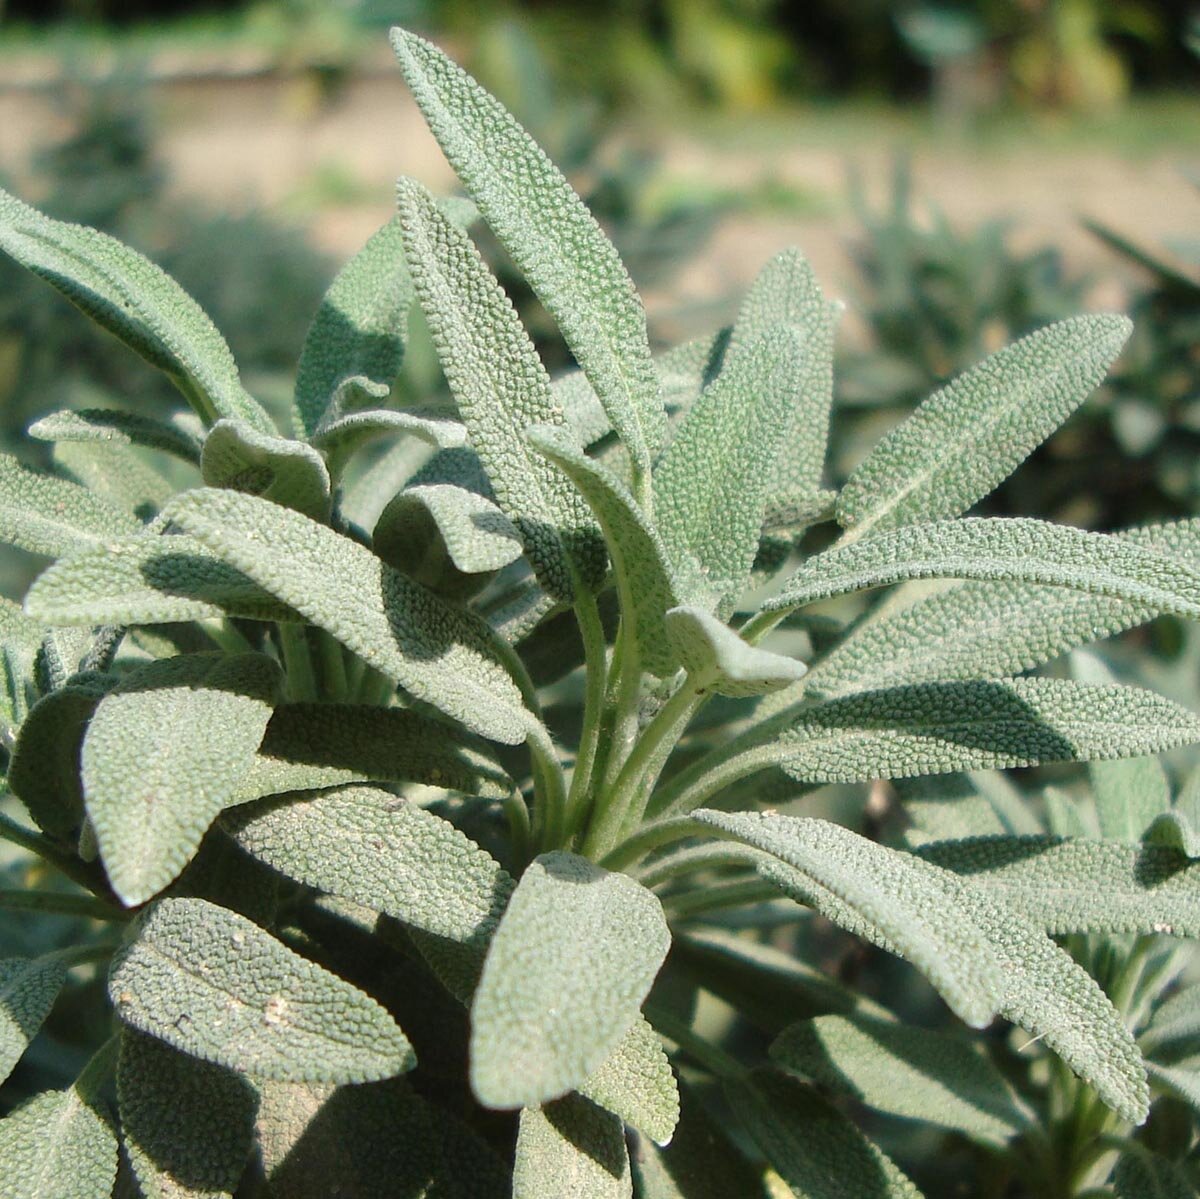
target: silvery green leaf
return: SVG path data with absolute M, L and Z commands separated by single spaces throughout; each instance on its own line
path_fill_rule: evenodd
M 521 1112 L 513 1173 L 512 1199 L 560 1199 L 568 1194 L 574 1199 L 632 1199 L 633 1192 L 629 1161 L 620 1119 L 574 1093 L 542 1107 L 527 1107 Z
M 1041 833 L 1043 828 L 1020 795 L 1012 796 L 1003 775 L 979 773 L 973 774 L 952 774 L 897 781 L 897 790 L 905 812 L 914 825 L 904 834 L 909 847 L 919 846 L 929 842 L 1005 833 Z M 991 786 L 992 780 L 999 780 L 999 787 Z
M 129 446 L 135 445 L 167 452 L 185 461 L 198 465 L 200 453 L 200 441 L 182 425 L 116 409 L 87 408 L 78 410 L 61 410 L 41 418 L 30 426 L 28 432 L 35 439 L 51 442 L 96 442 Z
M 780 689 L 802 677 L 808 668 L 801 662 L 749 645 L 733 630 L 703 609 L 692 606 L 681 606 L 667 611 L 663 621 L 675 653 L 696 686 L 725 696 L 746 697 Z
M 66 970 L 61 960 L 53 956 L 32 959 L 16 957 L 0 958 L 0 1083 L 7 1079 L 48 1014 L 66 978 Z
M 812 525 L 830 519 L 837 493 L 831 490 L 819 489 L 813 491 L 801 490 L 778 491 L 768 495 L 763 516 L 763 533 L 785 533 L 789 535 L 796 535 L 803 532 Z
M 472 1006 L 471 1084 L 479 1100 L 490 1107 L 526 1107 L 561 1096 L 585 1082 L 621 1043 L 635 1019 L 668 950 L 670 937 L 658 898 L 625 875 L 609 873 L 573 853 L 555 852 L 538 856 L 524 873 L 491 940 Z
M 228 491 L 200 490 L 183 495 L 170 509 L 170 517 L 235 569 L 243 572 L 409 692 L 485 737 L 513 745 L 524 740 L 532 718 L 523 706 L 518 688 L 493 654 L 492 634 L 483 621 L 468 612 L 450 607 L 426 589 L 394 571 L 357 543 L 295 512 L 258 498 Z
M 1143 838 L 1147 843 L 1165 846 L 1176 850 L 1190 858 L 1200 858 L 1200 829 L 1180 812 L 1173 810 L 1156 817 L 1146 829 Z
M 583 453 L 567 435 L 545 426 L 528 434 L 532 446 L 561 469 L 575 484 L 587 500 L 601 526 L 612 561 L 621 603 L 622 619 L 629 622 L 638 645 L 643 667 L 660 677 L 668 677 L 678 669 L 678 662 L 669 646 L 663 621 L 667 610 L 678 605 L 680 588 L 658 532 L 642 513 L 634 498 L 612 472 Z
M 1171 806 L 1170 784 L 1163 768 L 1155 758 L 1143 757 L 1125 761 L 1096 762 L 1089 764 L 1088 770 L 1101 836 L 1110 840 L 1137 842 L 1145 835 L 1156 818 L 1167 813 Z
M 21 465 L 11 456 L 0 454 L 0 541 L 34 553 L 56 558 L 101 544 L 107 539 L 138 533 L 143 526 L 138 519 L 74 482 L 32 470 Z
M 414 299 L 413 286 L 406 267 L 398 218 L 393 218 L 370 238 L 364 247 L 342 268 L 323 300 L 307 336 L 298 368 L 292 418 L 295 435 L 310 438 L 326 417 L 338 387 L 348 378 L 359 376 L 387 393 L 400 371 L 403 360 L 409 312 Z
M 1157 1057 L 1165 1051 L 1174 1056 L 1174 1051 L 1192 1049 L 1200 1036 L 1200 983 L 1194 983 L 1176 992 L 1156 1009 L 1147 1028 L 1139 1039 L 1145 1051 Z
M 263 433 L 231 420 L 221 420 L 214 425 L 205 440 L 201 457 L 201 470 L 205 483 L 212 487 L 228 487 L 256 495 L 319 520 L 324 520 L 329 514 L 331 487 L 329 475 L 321 455 L 305 443 Z
M 194 855 L 208 827 L 231 798 L 254 759 L 280 688 L 280 671 L 274 660 L 258 654 L 227 655 L 215 653 L 188 655 L 150 662 L 125 674 L 117 686 L 101 699 L 87 728 L 80 757 L 85 804 L 113 890 L 130 907 L 144 902 L 170 883 Z
M 230 349 L 208 317 L 171 277 L 136 251 L 98 230 L 53 220 L 0 189 L 0 249 L 50 284 L 91 318 L 168 376 L 208 422 L 223 417 L 235 418 L 265 432 L 273 431 L 269 416 L 243 389 Z
M 66 441 L 55 443 L 52 452 L 53 465 L 61 475 L 86 487 L 91 494 L 142 520 L 147 519 L 159 510 L 176 490 L 163 474 L 142 460 L 131 447 L 111 442 Z
M 1173 1096 L 1190 1106 L 1195 1112 L 1200 1113 L 1200 1069 L 1195 1064 L 1175 1066 L 1163 1066 L 1151 1060 L 1146 1062 L 1146 1067 L 1150 1081 L 1156 1091 Z
M 746 585 L 758 548 L 765 504 L 778 451 L 783 441 L 796 393 L 802 382 L 803 353 L 796 331 L 785 327 L 769 330 L 733 358 L 689 410 L 654 473 L 655 520 L 676 572 L 687 575 L 698 564 L 706 589 L 717 596 L 723 613 L 727 612 Z
M 578 1089 L 580 1094 L 621 1118 L 624 1123 L 636 1129 L 658 1145 L 666 1145 L 671 1141 L 680 1113 L 679 1091 L 674 1074 L 658 1036 L 644 1018 L 638 1017 L 616 1049 Z
M 124 1145 L 144 1199 L 228 1199 L 237 1188 L 251 1151 L 257 1095 L 245 1079 L 221 1067 L 185 1056 L 162 1041 L 126 1027 L 121 1030 L 117 1083 L 118 1101 Z
M 440 963 L 453 972 L 447 983 L 457 996 L 467 996 L 475 984 L 484 953 L 515 884 L 492 857 L 451 824 L 408 801 L 370 787 L 344 787 L 327 793 L 291 796 L 230 811 L 223 822 L 242 847 L 283 874 L 318 889 L 357 902 L 396 918 L 409 927 L 445 943 L 454 956 L 444 955 Z
M 109 997 L 122 1023 L 164 1041 L 184 1053 L 256 1078 L 301 1082 L 361 1082 L 387 1078 L 412 1068 L 415 1060 L 407 1039 L 380 1005 L 347 982 L 291 950 L 244 917 L 202 899 L 167 898 L 154 905 L 134 926 L 132 937 L 114 958 L 109 977 Z
M 923 684 L 855 694 L 803 709 L 777 742 L 775 759 L 791 777 L 810 782 L 847 782 L 982 769 L 1020 767 L 1055 761 L 1083 761 L 1149 754 L 1200 740 L 1200 717 L 1155 693 L 1135 687 L 1086 685 L 1058 679 L 1027 678 L 988 681 Z
M 1200 615 L 1200 574 L 1186 563 L 1110 534 L 1099 534 L 1025 518 L 970 518 L 905 526 L 811 556 L 789 579 L 782 592 L 763 605 L 766 610 L 790 609 L 830 597 L 913 579 L 956 578 L 1048 584 L 1126 601 L 1160 612 L 1192 617 Z
M 821 484 L 833 395 L 833 356 L 835 331 L 843 306 L 826 300 L 811 267 L 799 251 L 793 247 L 776 255 L 759 273 L 741 305 L 726 355 L 727 364 L 746 351 L 756 338 L 774 326 L 785 325 L 797 330 L 802 348 L 802 370 L 785 425 L 784 439 L 779 446 L 770 490 L 808 496 L 813 507 L 822 502 Z
M 771 1069 L 758 1069 L 741 1078 L 726 1081 L 726 1095 L 738 1118 L 797 1199 L 922 1199 L 919 1191 L 891 1160 L 836 1109 L 810 1087 Z
M 478 494 L 450 484 L 434 484 L 405 488 L 392 499 L 381 514 L 372 536 L 373 550 L 390 565 L 437 592 L 457 600 L 467 600 L 489 581 L 496 571 L 521 557 L 525 546 L 520 532 L 497 506 Z
M 1195 938 L 1200 937 L 1200 863 L 1192 863 L 1175 850 L 1165 846 L 1049 836 L 1014 837 L 1001 835 L 927 844 L 918 850 L 921 857 L 968 879 L 974 887 L 993 895 L 1052 935 L 1075 933 L 1158 933 Z
M 489 478 L 497 502 L 519 529 L 531 562 L 545 589 L 558 598 L 570 599 L 577 581 L 594 587 L 603 576 L 605 561 L 593 520 L 578 492 L 543 456 L 532 451 L 524 435 L 531 426 L 565 424 L 565 417 L 552 398 L 549 378 L 512 305 L 466 233 L 454 227 L 438 210 L 428 192 L 411 180 L 401 179 L 398 190 L 399 210 L 410 270 L 449 385 L 473 446 Z
M 665 434 L 665 414 L 648 345 L 644 309 L 617 252 L 565 179 L 503 106 L 429 42 L 396 28 L 391 39 L 409 86 L 434 135 L 487 222 L 556 321 L 574 357 L 586 373 L 618 433 L 645 477 Z
M 297 622 L 302 617 L 237 569 L 229 565 L 195 538 L 174 534 L 167 536 L 145 535 L 118 538 L 55 563 L 40 575 L 26 595 L 26 611 L 33 617 L 53 625 L 74 626 L 157 624 L 230 616 L 266 621 Z
M 1098 386 L 1133 328 L 1125 316 L 1101 314 L 1076 317 L 1048 326 L 1000 350 L 931 396 L 904 422 L 876 445 L 842 488 L 838 501 L 838 518 L 844 527 L 863 532 L 959 515 L 993 490 Z
M 46 1091 L 33 1097 L 0 1120 L 0 1161 L 4 1162 L 3 1199 L 94 1199 L 111 1194 L 118 1168 L 118 1143 L 103 1104 L 86 1073 L 75 1085 L 63 1091 Z
M 1029 1128 L 1034 1114 L 1019 1101 L 1004 1078 L 976 1044 L 961 1037 L 871 1015 L 854 1013 L 824 1016 L 790 1025 L 771 1046 L 771 1058 L 779 1065 L 802 1074 L 818 1086 L 846 1093 L 873 1110 L 954 1130 L 987 1144 L 1000 1145 Z
M 454 728 L 407 710 L 364 705 L 322 702 L 280 704 L 273 712 L 251 766 L 236 787 L 231 803 L 239 804 L 281 793 L 331 787 L 356 782 L 416 782 L 488 798 L 506 798 L 514 786 L 498 765 L 463 741 Z
M 466 429 L 459 421 L 444 417 L 391 409 L 369 408 L 343 415 L 318 427 L 309 440 L 317 448 L 346 455 L 371 438 L 385 434 L 407 434 L 437 448 L 454 448 L 466 445 Z
M 1186 1172 L 1186 1167 L 1133 1143 L 1121 1156 L 1114 1170 L 1112 1179 L 1117 1199 L 1192 1199 L 1196 1193 L 1196 1181 Z

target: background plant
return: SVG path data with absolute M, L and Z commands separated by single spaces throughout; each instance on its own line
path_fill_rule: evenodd
M 1198 930 L 1195 802 L 1150 789 L 1123 826 L 1086 826 L 1048 832 L 960 793 L 904 849 L 815 811 L 818 787 L 1052 763 L 1132 759 L 1200 741 L 1200 716 L 1153 691 L 1103 680 L 1027 675 L 1077 646 L 1165 615 L 1200 615 L 1197 524 L 1186 520 L 1106 536 L 1029 519 L 961 518 L 1082 403 L 1129 336 L 1124 317 L 1078 317 L 1049 326 L 984 360 L 927 400 L 832 492 L 823 486 L 837 311 L 794 250 L 767 264 L 730 329 L 651 358 L 642 307 L 611 243 L 515 119 L 429 43 L 399 30 L 392 39 L 410 88 L 474 202 L 441 201 L 401 179 L 397 214 L 341 272 L 317 312 L 298 366 L 290 437 L 244 387 L 227 344 L 177 284 L 123 244 L 0 195 L 0 245 L 169 377 L 191 406 L 167 420 L 109 409 L 69 409 L 36 422 L 35 438 L 76 445 L 96 463 L 93 487 L 0 462 L 0 534 L 55 561 L 3 620 L 7 784 L 24 809 L 1 823 L 18 856 L 0 902 L 45 921 L 70 919 L 61 949 L 3 961 L 6 1115 L 0 1123 L 6 1194 L 201 1194 L 751 1196 L 780 1181 L 799 1195 L 909 1196 L 946 1185 L 904 1140 L 860 1117 L 872 1105 L 982 1145 L 971 1180 L 1034 1195 L 1079 1195 L 1106 1164 L 1117 1194 L 1195 1183 L 1195 1124 L 1159 1105 L 1194 1100 L 1186 1063 L 1141 1052 L 1194 1009 L 1171 967 L 1134 978 L 1127 962 Z M 553 381 L 467 231 L 479 213 L 552 315 L 582 370 Z M 897 975 L 937 996 L 953 1034 L 925 1029 L 819 968 L 853 941 L 894 957 Z M 414 304 L 430 330 L 456 409 L 390 406 Z M 70 1008 L 88 1012 L 81 1067 L 63 1080 L 29 1042 Z M 1144 937 L 1105 978 L 1112 995 L 1055 938 Z M 980 1032 L 1000 1016 L 1028 1034 L 1003 1074 Z M 168 454 L 192 475 L 174 496 L 140 454 Z M 1159 1033 L 1138 1044 L 1130 994 L 1156 1008 Z M 795 957 L 738 928 L 794 931 Z M 374 437 L 397 446 L 366 467 L 357 454 Z M 761 1012 L 785 1023 L 768 1059 Z M 1104 1154 L 1085 1160 L 1081 1137 L 1099 1133 Z M 879 1099 L 878 1071 L 905 1082 Z

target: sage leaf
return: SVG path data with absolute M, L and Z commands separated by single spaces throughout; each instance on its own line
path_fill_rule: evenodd
M 578 1089 L 580 1094 L 621 1118 L 624 1123 L 636 1129 L 658 1145 L 666 1145 L 671 1141 L 680 1113 L 679 1090 L 669 1062 L 658 1036 L 644 1018 L 638 1017 L 614 1052 Z
M 543 1107 L 528 1107 L 521 1111 L 512 1184 L 512 1199 L 557 1199 L 566 1194 L 576 1199 L 632 1199 L 633 1192 L 629 1161 L 620 1120 L 577 1095 L 569 1095 Z
M 95 442 L 127 446 L 140 446 L 169 453 L 186 462 L 199 464 L 201 441 L 180 422 L 161 421 L 141 414 L 114 409 L 87 408 L 78 410 L 62 410 L 41 418 L 29 427 L 29 436 L 39 440 L 53 442 Z
M 192 654 L 151 662 L 128 673 L 99 703 L 84 736 L 80 762 L 85 804 L 113 890 L 130 907 L 142 903 L 167 886 L 193 857 L 208 827 L 227 803 L 252 762 L 268 722 L 281 681 L 278 666 L 266 656 L 254 654 L 226 655 Z
M 837 513 L 840 524 L 859 533 L 959 515 L 994 489 L 1097 387 L 1133 329 L 1126 317 L 1103 314 L 1074 317 L 1037 331 L 992 355 L 931 396 L 904 422 L 880 441 L 851 475 L 839 494 Z
M 1196 1112 L 1200 1112 L 1200 1071 L 1193 1061 L 1191 1065 L 1164 1066 L 1150 1060 L 1146 1065 L 1150 1080 L 1156 1091 L 1173 1096 L 1189 1106 Z
M 471 1082 L 478 1099 L 489 1107 L 527 1107 L 561 1096 L 585 1082 L 621 1043 L 635 1019 L 670 945 L 667 926 L 657 897 L 626 876 L 607 872 L 572 853 L 558 852 L 540 855 L 524 873 L 493 936 L 472 1005 Z
M 0 189 L 0 249 L 54 287 L 94 321 L 113 334 L 152 365 L 165 372 L 206 422 L 229 416 L 263 432 L 274 431 L 269 416 L 243 389 L 230 349 L 207 316 L 170 276 L 137 252 L 98 230 L 53 220 Z
M 118 1102 L 125 1149 L 145 1199 L 229 1199 L 237 1188 L 252 1147 L 257 1096 L 248 1081 L 224 1068 L 186 1057 L 162 1041 L 125 1027 L 121 1031 L 117 1083 Z
M 244 917 L 203 899 L 166 898 L 139 919 L 131 939 L 114 958 L 109 977 L 109 997 L 122 1023 L 164 1041 L 185 1054 L 257 1078 L 299 1082 L 363 1082 L 391 1077 L 412 1068 L 416 1061 L 406 1038 L 381 1005 L 345 981 L 289 949 Z
M 148 520 L 166 503 L 175 490 L 163 474 L 140 458 L 132 448 L 113 442 L 85 441 L 62 441 L 55 444 L 52 451 L 53 466 L 60 475 L 85 487 L 94 499 L 106 501 L 122 511 L 136 517 L 139 521 Z
M 7 1079 L 47 1016 L 66 978 L 66 970 L 61 960 L 52 956 L 31 959 L 16 957 L 0 959 L 0 1083 Z
M 1179 990 L 1159 1006 L 1154 1012 L 1149 1025 L 1139 1039 L 1143 1049 L 1157 1057 L 1164 1053 L 1174 1054 L 1178 1050 L 1189 1050 L 1195 1046 L 1194 1038 L 1200 1037 L 1200 984 L 1194 983 Z
M 475 615 L 448 606 L 429 591 L 391 569 L 363 547 L 306 517 L 259 498 L 226 491 L 204 490 L 187 493 L 172 505 L 169 516 L 229 565 L 242 572 L 412 694 L 485 737 L 513 745 L 525 739 L 532 716 L 524 709 L 518 688 L 495 657 L 489 628 Z
M 1165 771 L 1155 758 L 1146 757 L 1123 761 L 1096 762 L 1089 764 L 1088 770 L 1101 836 L 1110 840 L 1137 842 L 1145 835 L 1156 818 L 1167 813 L 1171 806 L 1170 786 Z
M 1114 1170 L 1112 1179 L 1117 1199 L 1188 1199 L 1195 1194 L 1195 1182 L 1188 1174 L 1184 1165 L 1173 1162 L 1134 1143 L 1121 1156 Z
M 397 28 L 391 41 L 409 86 L 435 137 L 487 222 L 553 317 L 643 476 L 648 478 L 651 459 L 664 442 L 666 419 L 649 350 L 644 309 L 617 252 L 569 184 L 507 110 L 431 43 Z
M 451 418 L 390 409 L 370 408 L 341 415 L 333 420 L 321 424 L 311 437 L 310 442 L 314 447 L 346 456 L 371 438 L 390 433 L 408 434 L 427 444 L 440 448 L 456 448 L 466 445 L 466 429 L 460 422 Z
M 791 684 L 804 675 L 807 669 L 803 663 L 750 645 L 724 623 L 699 607 L 681 606 L 667 611 L 664 620 L 666 631 L 676 655 L 687 671 L 694 686 L 730 697 L 747 697 L 777 690 Z

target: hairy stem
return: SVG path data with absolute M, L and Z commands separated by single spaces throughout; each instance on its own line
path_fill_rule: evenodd
M 581 736 L 567 800 L 567 834 L 573 838 L 585 821 L 600 738 L 605 703 L 607 647 L 598 608 L 593 594 L 579 589 L 575 609 L 584 648 L 585 698 Z

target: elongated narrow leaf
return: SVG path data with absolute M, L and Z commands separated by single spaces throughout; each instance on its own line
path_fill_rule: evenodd
M 236 1190 L 251 1150 L 257 1097 L 247 1080 L 221 1067 L 187 1057 L 160 1040 L 127 1028 L 122 1028 L 117 1079 L 118 1102 L 125 1148 L 144 1199 L 227 1199 Z
M 285 875 L 326 892 L 366 905 L 458 948 L 457 994 L 471 993 L 489 941 L 515 884 L 489 855 L 451 824 L 410 802 L 371 787 L 346 787 L 322 794 L 303 795 L 237 809 L 228 813 L 224 823 L 242 847 Z
M 1117 537 L 1021 518 L 972 518 L 903 527 L 819 554 L 807 560 L 791 577 L 780 594 L 763 605 L 768 610 L 789 609 L 834 596 L 909 580 L 925 578 L 956 578 L 1049 584 L 1135 603 L 1153 611 L 1191 617 L 1200 616 L 1200 573 L 1185 563 Z
M 680 604 L 680 587 L 656 529 L 645 518 L 634 499 L 616 476 L 578 449 L 568 436 L 547 426 L 529 433 L 530 442 L 538 451 L 564 471 L 586 498 L 602 528 L 614 566 L 623 619 L 631 624 L 645 669 L 665 678 L 676 671 L 679 663 L 669 645 L 663 621 L 666 611 Z
M 559 1199 L 567 1194 L 577 1199 L 632 1199 L 633 1192 L 629 1161 L 620 1119 L 574 1094 L 542 1107 L 529 1107 L 521 1112 L 513 1174 L 512 1199 Z
M 278 666 L 270 659 L 258 654 L 224 655 L 214 653 L 189 655 L 152 662 L 126 674 L 116 688 L 100 701 L 84 738 L 80 762 L 86 807 L 113 890 L 130 907 L 144 902 L 172 881 L 192 858 L 210 824 L 231 799 L 254 757 L 265 731 L 280 682 Z
M 524 873 L 492 939 L 472 1007 L 471 1082 L 477 1097 L 488 1106 L 507 1108 L 528 1106 L 559 1097 L 586 1081 L 616 1049 L 632 1025 L 668 950 L 669 935 L 659 902 L 653 894 L 624 875 L 609 873 L 568 852 L 542 854 Z
M 417 782 L 492 798 L 505 798 L 514 785 L 498 765 L 469 745 L 449 726 L 406 710 L 363 705 L 324 703 L 289 703 L 276 706 L 252 764 L 235 789 L 231 802 L 239 804 L 286 792 L 324 788 L 356 782 Z
M 140 414 L 114 409 L 61 410 L 39 419 L 27 430 L 34 439 L 52 442 L 97 442 L 124 445 L 135 445 L 167 452 L 185 461 L 198 465 L 201 442 L 181 423 L 169 423 Z
M 257 431 L 232 420 L 222 420 L 213 426 L 205 440 L 201 460 L 204 482 L 214 487 L 228 487 L 258 495 L 321 521 L 327 517 L 330 505 L 331 483 L 324 461 L 316 451 L 304 443 Z
M 669 1062 L 658 1036 L 644 1018 L 638 1017 L 612 1055 L 578 1089 L 582 1095 L 621 1118 L 624 1123 L 636 1129 L 658 1145 L 666 1145 L 671 1141 L 680 1113 L 679 1091 Z
M 260 498 L 225 491 L 203 490 L 186 494 L 170 509 L 170 516 L 229 565 L 246 574 L 411 693 L 481 735 L 510 744 L 524 740 L 530 720 L 515 684 L 494 656 L 490 630 L 478 617 L 446 605 L 429 591 L 391 569 L 362 546 L 309 519 Z
M 299 622 L 302 618 L 243 573 L 222 560 L 197 539 L 181 535 L 160 536 L 146 535 L 109 540 L 103 547 L 74 555 L 51 566 L 34 582 L 25 599 L 27 613 L 53 625 L 75 626 L 157 624 L 230 616 L 268 621 Z
M 1194 1058 L 1188 1064 L 1171 1067 L 1160 1065 L 1153 1061 L 1146 1062 L 1150 1081 L 1156 1092 L 1173 1096 L 1191 1107 L 1195 1113 L 1200 1113 L 1200 1069 Z
M 0 189 L 0 249 L 53 286 L 91 318 L 152 364 L 165 372 L 205 419 L 235 418 L 265 432 L 273 431 L 269 416 L 243 389 L 230 349 L 207 316 L 173 279 L 136 251 L 98 230 L 53 220 Z
M 701 608 L 682 606 L 668 611 L 664 623 L 675 652 L 695 684 L 725 696 L 746 697 L 780 689 L 802 677 L 808 668 L 801 662 L 749 645 L 736 632 Z
M 1160 933 L 1193 938 L 1200 937 L 1200 865 L 1167 846 L 1044 836 L 993 836 L 929 844 L 919 849 L 920 856 L 969 879 L 974 887 L 984 889 L 1053 935 L 1073 933 Z
M 1016 1097 L 1005 1080 L 979 1047 L 962 1038 L 888 1019 L 856 1013 L 825 1016 L 791 1025 L 771 1046 L 771 1056 L 776 1063 L 805 1076 L 817 1085 L 848 1094 L 878 1111 L 951 1129 L 988 1144 L 1002 1144 L 1029 1127 L 1034 1115 Z
M 890 1159 L 845 1117 L 810 1088 L 778 1072 L 763 1068 L 726 1084 L 726 1094 L 739 1119 L 797 1199 L 920 1199 L 920 1192 Z
M 593 385 L 613 425 L 646 476 L 651 458 L 663 444 L 666 422 L 657 379 L 648 348 L 645 312 L 616 250 L 563 177 L 506 109 L 433 45 L 398 28 L 392 32 L 392 44 L 414 96 L 441 147 L 490 226 L 555 319 L 571 351 Z
M 811 267 L 796 248 L 779 253 L 760 271 L 738 312 L 726 357 L 732 361 L 768 329 L 783 324 L 797 331 L 802 351 L 802 371 L 785 424 L 784 438 L 778 450 L 771 482 L 771 492 L 788 491 L 796 498 L 806 496 L 811 503 L 822 496 L 821 485 L 833 392 L 833 365 L 834 335 L 843 306 L 826 300 Z
M 352 412 L 320 425 L 310 439 L 311 444 L 321 449 L 347 454 L 372 438 L 387 434 L 407 434 L 437 448 L 454 448 L 466 445 L 466 429 L 459 421 L 446 417 L 380 408 L 371 408 Z
M 1149 754 L 1200 740 L 1200 717 L 1155 693 L 1133 687 L 1078 684 L 1063 680 L 1028 678 L 965 683 L 925 684 L 850 695 L 807 709 L 789 727 L 776 746 L 777 761 L 792 777 L 812 782 L 864 781 L 991 768 L 1021 767 L 1056 761 L 1083 761 Z
M 114 958 L 109 977 L 109 998 L 124 1024 L 160 1039 L 188 1055 L 255 1077 L 283 1081 L 346 1083 L 387 1078 L 412 1068 L 416 1061 L 406 1038 L 381 1006 L 347 982 L 293 952 L 243 916 L 201 899 L 165 898 L 138 922 L 133 937 Z
M 0 1083 L 7 1078 L 44 1021 L 65 980 L 66 970 L 61 961 L 51 956 L 31 959 L 17 957 L 0 959 Z
M 1191 1199 L 1196 1193 L 1196 1182 L 1186 1173 L 1186 1167 L 1132 1144 L 1121 1157 L 1113 1173 L 1113 1182 L 1117 1199 Z
M 0 541 L 35 553 L 57 558 L 99 545 L 109 538 L 138 533 L 142 527 L 139 520 L 76 483 L 26 468 L 10 456 L 0 454 Z
M 146 520 L 159 511 L 177 489 L 162 473 L 146 462 L 130 447 L 112 442 L 63 441 L 55 444 L 52 451 L 53 464 L 59 474 L 85 487 L 93 497 L 107 502 L 140 520 Z
M 991 356 L 927 399 L 909 419 L 882 440 L 855 470 L 838 497 L 838 519 L 844 526 L 858 530 L 892 528 L 915 522 L 957 516 L 994 489 L 1094 390 L 1130 335 L 1131 323 L 1121 315 L 1089 315 L 1062 321 L 1034 333 Z
M 1156 818 L 1167 813 L 1171 805 L 1170 785 L 1164 770 L 1155 758 L 1141 758 L 1128 761 L 1097 762 L 1090 765 L 1088 771 L 1101 834 L 1106 839 L 1136 842 L 1142 839 Z
M 784 326 L 765 333 L 729 363 L 689 410 L 670 446 L 654 470 L 655 520 L 676 570 L 686 577 L 698 570 L 707 590 L 717 598 L 722 612 L 728 612 L 747 583 L 758 547 L 765 505 L 775 461 L 786 432 L 795 396 L 802 383 L 802 351 L 796 331 Z

